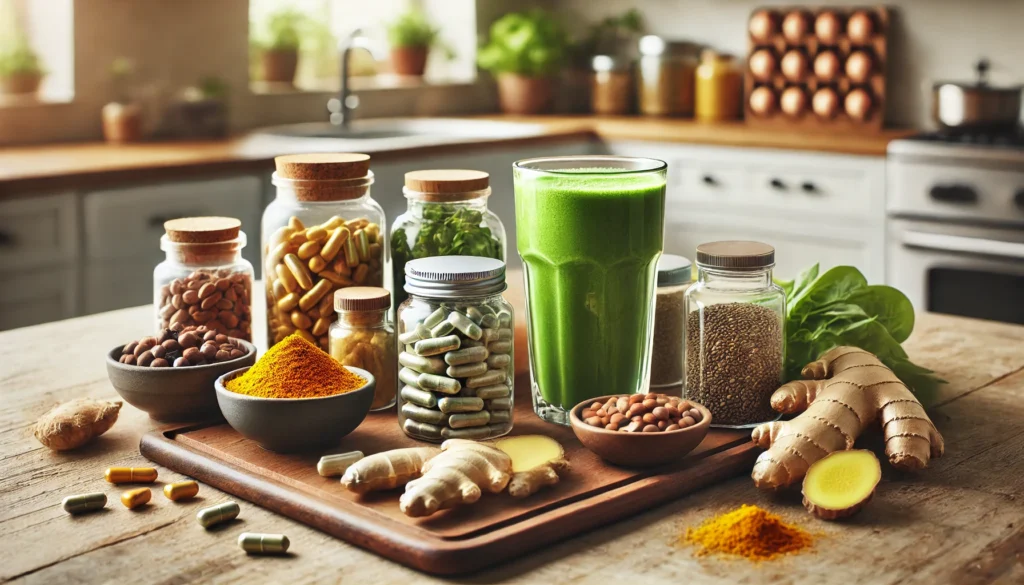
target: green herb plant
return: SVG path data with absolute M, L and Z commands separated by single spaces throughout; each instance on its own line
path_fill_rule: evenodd
M 477 61 L 480 67 L 493 73 L 512 73 L 530 77 L 540 77 L 554 74 L 564 62 L 568 43 L 566 34 L 561 26 L 551 15 L 541 10 L 533 10 L 526 12 L 506 14 L 491 25 L 489 42 L 478 50 Z
M 293 9 L 284 9 L 273 13 L 268 16 L 264 26 L 264 33 L 260 36 L 253 40 L 254 45 L 262 51 L 293 51 L 298 49 L 301 43 L 302 33 L 307 23 L 307 18 L 303 13 Z
M 900 344 L 912 333 L 915 317 L 913 306 L 907 297 L 897 289 L 883 285 L 869 285 L 861 272 L 852 266 L 837 266 L 819 275 L 819 265 L 815 264 L 791 281 L 776 281 L 787 293 L 786 338 L 786 379 L 791 380 L 800 378 L 800 369 L 828 350 L 841 345 L 856 346 L 873 353 L 925 402 L 933 399 L 939 384 L 945 383 L 931 371 L 911 362 Z
M 638 37 L 644 33 L 646 26 L 642 15 L 637 9 L 633 8 L 621 14 L 607 17 L 590 27 L 585 36 L 569 47 L 575 61 L 579 61 L 590 58 L 599 54 L 609 54 L 613 55 L 621 53 L 626 46 L 634 47 Z
M 0 51 L 0 76 L 7 77 L 17 75 L 44 75 L 45 71 L 37 54 L 27 43 L 21 42 L 8 49 Z
M 395 47 L 430 47 L 436 42 L 440 31 L 432 24 L 421 10 L 413 9 L 404 13 L 397 19 L 388 25 L 387 34 L 390 46 Z

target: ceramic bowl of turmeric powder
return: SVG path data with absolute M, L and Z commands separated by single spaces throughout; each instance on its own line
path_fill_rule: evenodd
M 272 347 L 252 366 L 230 372 L 220 377 L 215 384 L 218 403 L 225 419 L 237 432 L 268 450 L 279 452 L 296 452 L 334 446 L 359 425 L 368 413 L 374 397 L 375 380 L 372 374 L 362 369 L 339 364 L 332 357 L 298 335 L 293 334 Z

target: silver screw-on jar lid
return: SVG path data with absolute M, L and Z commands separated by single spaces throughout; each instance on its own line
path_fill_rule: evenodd
M 505 280 L 505 262 L 496 259 L 470 256 L 437 256 L 409 261 L 405 266 L 406 282 L 404 287 L 406 292 L 412 295 L 443 299 L 454 299 L 485 296 L 502 293 L 507 287 Z
M 659 287 L 683 285 L 691 282 L 692 265 L 690 260 L 681 256 L 669 254 L 663 254 L 660 258 L 657 267 L 657 286 Z

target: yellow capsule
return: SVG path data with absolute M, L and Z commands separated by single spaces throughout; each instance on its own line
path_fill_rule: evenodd
M 240 534 L 238 541 L 240 548 L 249 554 L 265 555 L 278 554 L 285 554 L 290 546 L 290 542 L 287 536 L 279 534 L 247 533 Z
M 306 228 L 302 222 L 298 217 L 293 216 L 289 218 L 288 227 L 294 230 L 303 230 Z
M 328 263 L 325 259 L 318 255 L 309 259 L 308 265 L 311 271 L 315 273 L 320 273 L 327 267 Z
M 346 241 L 344 246 L 345 256 L 345 262 L 347 266 L 351 267 L 359 264 L 359 254 L 354 236 Z
M 340 226 L 344 225 L 345 221 L 342 217 L 338 216 L 332 216 L 329 220 L 323 223 L 321 227 L 328 231 L 333 230 Z
M 296 254 L 301 260 L 308 260 L 319 253 L 321 248 L 321 243 L 314 241 L 307 241 L 300 246 Z
M 121 501 L 124 506 L 129 509 L 134 509 L 146 504 L 151 500 L 152 494 L 151 490 L 148 488 L 139 488 L 124 492 L 121 497 Z
M 340 227 L 332 232 L 321 250 L 321 256 L 328 261 L 333 261 L 336 256 L 350 236 L 350 231 L 344 227 Z
M 288 292 L 297 292 L 300 288 L 295 278 L 288 268 L 288 267 L 283 264 L 279 264 L 274 267 L 279 280 Z
M 299 286 L 304 290 L 309 290 L 313 285 L 312 279 L 307 267 L 295 254 L 289 254 L 284 257 L 284 262 Z
M 173 501 L 177 501 L 189 499 L 194 497 L 198 494 L 199 486 L 197 482 L 189 480 L 164 485 L 163 494 L 169 499 Z
M 155 468 L 146 467 L 140 468 L 114 467 L 106 469 L 105 477 L 108 482 L 116 484 L 129 483 L 152 483 L 157 480 L 158 473 Z

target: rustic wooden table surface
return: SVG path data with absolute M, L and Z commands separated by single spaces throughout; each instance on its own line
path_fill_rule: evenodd
M 691 583 L 979 583 L 1000 584 L 1024 582 L 1024 327 L 924 314 L 907 346 L 912 359 L 941 373 L 948 381 L 931 413 L 946 440 L 947 454 L 918 476 L 905 476 L 887 469 L 874 501 L 849 523 L 832 524 L 814 520 L 802 510 L 797 494 L 774 496 L 756 491 L 748 477 L 740 477 L 640 515 L 458 581 L 470 583 Z M 70 454 L 55 454 L 40 445 L 31 435 L 32 422 L 56 402 L 84 396 L 117 399 L 105 373 L 103 353 L 119 343 L 148 334 L 151 323 L 150 307 L 141 307 L 0 333 L 0 581 L 47 583 L 121 582 L 142 583 L 345 583 L 402 584 L 439 581 L 373 555 L 297 523 L 242 502 L 244 520 L 220 532 L 206 533 L 194 521 L 196 509 L 229 499 L 225 494 L 203 486 L 200 501 L 168 506 L 160 494 L 143 512 L 129 513 L 117 501 L 119 490 L 103 482 L 105 467 L 148 465 L 138 452 L 139 436 L 156 426 L 145 414 L 126 404 L 115 427 L 93 444 Z M 765 563 L 695 556 L 677 541 L 686 528 L 743 503 L 760 504 L 819 534 L 812 552 Z M 237 534 L 244 531 L 284 533 L 291 537 L 293 554 L 286 558 L 248 557 L 236 547 Z M 102 512 L 72 518 L 59 508 L 64 495 L 104 490 L 112 500 Z M 160 480 L 178 480 L 181 475 L 160 468 Z M 877 449 L 880 443 L 874 435 L 862 443 Z

